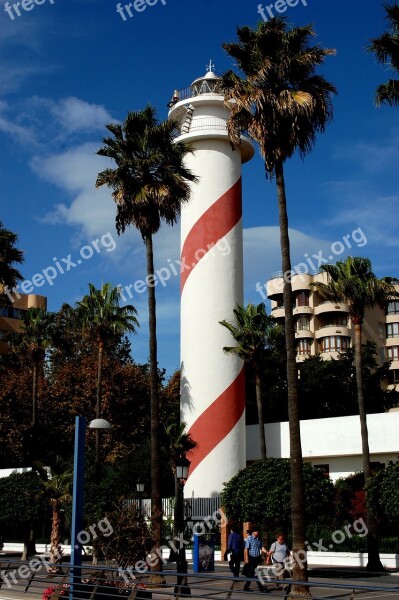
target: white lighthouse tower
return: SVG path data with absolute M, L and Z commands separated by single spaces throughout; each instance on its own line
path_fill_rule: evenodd
M 185 496 L 210 497 L 219 495 L 224 483 L 245 466 L 245 407 L 243 363 L 240 359 L 223 354 L 223 347 L 233 345 L 234 341 L 227 329 L 219 324 L 222 319 L 233 319 L 233 309 L 243 302 L 242 195 L 241 186 L 241 164 L 251 159 L 254 153 L 252 143 L 243 136 L 239 147 L 233 148 L 227 133 L 226 122 L 231 113 L 224 104 L 224 97 L 217 90 L 217 77 L 210 62 L 206 75 L 195 80 L 187 90 L 176 91 L 170 104 L 169 118 L 178 121 L 182 134 L 176 139 L 191 142 L 195 152 L 186 156 L 185 164 L 200 180 L 192 185 L 191 200 L 181 208 L 181 417 L 198 446 L 191 458 L 190 474 L 185 487 Z

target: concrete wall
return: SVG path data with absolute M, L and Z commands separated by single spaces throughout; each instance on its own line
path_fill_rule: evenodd
M 330 477 L 335 481 L 338 477 L 344 477 L 362 469 L 362 453 L 359 416 L 353 416 L 301 421 L 301 436 L 303 459 L 314 464 L 329 464 Z M 397 461 L 399 457 L 399 411 L 373 414 L 367 416 L 371 460 L 386 463 L 390 461 Z M 269 457 L 289 458 L 289 431 L 288 422 L 265 424 L 267 453 Z M 260 458 L 258 425 L 247 426 L 247 461 L 255 460 Z

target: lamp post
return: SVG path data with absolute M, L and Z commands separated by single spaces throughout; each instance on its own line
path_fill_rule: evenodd
M 184 455 L 176 460 L 176 472 L 177 490 L 175 502 L 175 511 L 174 515 L 176 521 L 177 518 L 179 539 L 184 534 L 185 526 L 184 492 L 184 485 L 187 481 L 189 468 L 191 463 Z M 183 585 L 187 585 L 187 576 L 186 576 L 188 564 L 186 560 L 185 544 L 181 542 L 176 563 L 177 571 L 177 590 Z
M 71 552 L 70 557 L 69 596 L 70 600 L 74 600 L 74 587 L 76 590 L 76 583 L 80 581 L 81 575 L 82 553 L 82 544 L 87 540 L 82 540 L 83 527 L 84 487 L 85 449 L 86 419 L 81 416 L 75 416 L 75 423 L 74 465 L 73 474 L 72 514 L 71 533 Z M 107 421 L 103 419 L 95 419 L 89 423 L 89 428 L 97 430 L 111 428 L 111 424 Z

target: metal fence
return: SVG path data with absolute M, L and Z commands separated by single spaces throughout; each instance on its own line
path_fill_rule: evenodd
M 294 586 L 305 587 L 299 595 L 303 598 L 315 599 L 338 598 L 345 600 L 353 600 L 355 596 L 359 599 L 392 600 L 399 598 L 399 585 L 396 577 L 377 578 L 370 584 L 371 575 L 360 570 L 343 573 L 334 570 L 324 575 L 319 569 L 315 578 L 310 570 L 310 582 L 294 581 L 288 578 L 284 582 L 285 588 L 280 591 L 276 589 L 278 581 L 271 576 L 251 579 L 233 578 L 226 565 L 214 572 L 202 573 L 178 573 L 171 564 L 165 565 L 164 572 L 141 571 L 128 567 L 97 565 L 72 566 L 66 563 L 59 565 L 58 573 L 51 573 L 44 567 L 32 569 L 32 562 L 4 561 L 0 563 L 1 574 L 0 583 L 0 598 L 11 600 L 22 600 L 27 597 L 45 600 L 102 600 L 108 598 L 126 598 L 140 600 L 178 600 L 183 597 L 218 600 L 242 600 L 253 595 L 243 589 L 244 583 L 249 582 L 254 593 L 265 591 L 274 598 L 286 599 Z M 71 580 L 71 569 L 74 575 Z
M 184 502 L 185 510 L 185 520 L 202 520 L 207 517 L 211 516 L 221 508 L 221 501 L 220 497 L 215 497 L 211 498 L 186 498 Z M 151 515 L 151 500 L 134 498 L 127 501 L 128 505 L 134 505 L 142 511 L 146 519 L 149 519 Z M 174 511 L 175 498 L 162 498 L 162 507 L 164 519 L 173 519 Z

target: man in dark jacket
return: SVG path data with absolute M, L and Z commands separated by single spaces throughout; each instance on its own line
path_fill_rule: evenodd
M 242 537 L 235 526 L 233 526 L 229 535 L 228 539 L 227 550 L 226 554 L 230 554 L 229 565 L 230 569 L 234 577 L 239 577 L 240 569 L 240 563 L 243 558 L 243 541 Z

